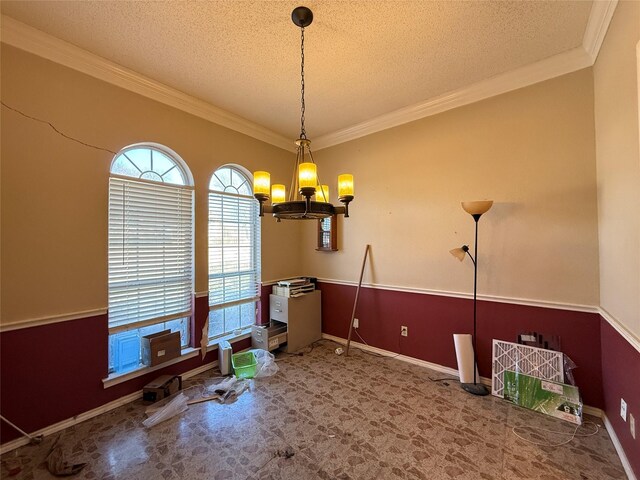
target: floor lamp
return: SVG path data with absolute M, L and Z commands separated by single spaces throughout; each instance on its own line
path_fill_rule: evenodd
M 478 222 L 481 216 L 491 208 L 493 201 L 471 201 L 469 202 L 462 202 L 462 208 L 473 217 L 475 224 L 475 241 L 474 256 L 470 254 L 468 245 L 464 245 L 459 248 L 455 248 L 449 252 L 461 262 L 468 255 L 473 263 L 474 267 L 473 313 L 473 323 L 474 327 L 473 336 L 474 364 L 474 383 L 463 383 L 462 388 L 466 391 L 472 394 L 481 396 L 488 395 L 489 392 L 485 385 L 477 382 L 477 307 L 477 274 L 478 266 L 477 262 L 478 230 Z

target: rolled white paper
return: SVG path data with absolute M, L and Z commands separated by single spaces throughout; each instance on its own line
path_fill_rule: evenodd
M 461 383 L 474 383 L 474 355 L 472 343 L 472 335 L 468 334 L 454 334 L 453 336 L 456 353 L 459 375 Z M 480 378 L 476 367 L 476 381 L 480 383 Z

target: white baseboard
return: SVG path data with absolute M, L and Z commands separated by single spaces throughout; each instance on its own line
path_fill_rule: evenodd
M 381 355 L 386 356 L 393 357 L 405 362 L 424 367 L 458 378 L 459 377 L 458 370 L 448 367 L 403 355 L 399 355 L 393 352 L 352 341 L 351 343 L 354 347 Z M 637 480 L 630 463 L 619 441 L 615 432 L 604 411 L 598 408 L 585 405 L 583 407 L 583 413 L 595 416 L 601 418 L 621 461 L 626 474 L 629 480 Z M 347 340 L 342 338 L 322 333 L 322 338 L 333 341 L 346 346 Z M 481 376 L 482 383 L 491 386 L 491 380 Z
M 31 436 L 36 437 L 41 435 L 45 437 L 75 425 L 139 399 L 142 397 L 142 390 L 139 390 L 115 400 L 96 408 L 80 414 L 44 428 L 32 433 Z M 0 455 L 30 443 L 29 439 L 25 437 L 21 437 L 0 445 Z M 215 368 L 218 364 L 217 359 L 214 362 L 208 363 L 186 372 L 181 375 L 183 379 L 187 379 L 211 369 Z
M 606 412 L 602 412 L 601 418 L 616 450 L 620 459 L 626 474 L 629 480 L 637 480 L 630 463 L 613 427 L 605 413 Z
M 458 370 L 412 357 L 398 354 L 394 352 L 389 351 L 357 342 L 352 340 L 351 345 L 357 348 L 384 356 L 393 357 L 399 360 L 426 368 L 455 377 L 456 379 L 459 378 L 459 374 Z M 322 333 L 322 338 L 333 341 L 346 346 L 347 340 L 342 338 Z M 491 386 L 491 379 L 484 377 L 480 377 L 481 383 Z

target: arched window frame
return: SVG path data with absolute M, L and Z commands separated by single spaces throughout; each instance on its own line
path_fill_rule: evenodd
M 189 345 L 194 283 L 194 198 L 193 177 L 186 163 L 177 153 L 165 146 L 153 143 L 139 143 L 124 148 L 113 158 L 110 169 L 109 193 L 108 293 L 109 301 L 109 373 L 119 374 L 142 367 L 141 340 L 143 336 L 165 330 L 180 331 L 182 349 Z M 146 165 L 145 154 L 149 155 Z
M 253 175 L 243 167 L 235 164 L 224 164 L 211 174 L 209 185 L 208 243 L 209 273 L 209 336 L 210 340 L 243 330 L 255 324 L 257 308 L 260 293 L 261 271 L 260 245 L 261 229 L 258 203 L 252 195 Z M 225 263 L 225 251 L 231 252 Z M 232 265 L 237 256 L 237 269 Z M 223 243 L 225 238 L 230 240 L 230 244 Z M 237 243 L 232 239 L 237 234 Z

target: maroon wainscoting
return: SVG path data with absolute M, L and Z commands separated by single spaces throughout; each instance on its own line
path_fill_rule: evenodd
M 0 377 L 1 381 L 0 400 L 3 415 L 27 432 L 33 432 L 95 408 L 139 390 L 152 379 L 164 374 L 181 374 L 217 359 L 217 354 L 215 350 L 208 353 L 203 360 L 198 356 L 106 389 L 101 380 L 107 376 L 108 342 L 107 314 L 88 318 L 4 332 L 0 334 Z M 195 299 L 193 340 L 195 345 L 199 346 L 203 326 L 209 311 L 207 296 Z M 4 443 L 19 437 L 18 431 L 0 421 L 0 442 Z M 249 338 L 233 344 L 234 351 L 251 347 Z
M 455 352 L 452 335 L 456 333 L 473 333 L 473 300 L 369 288 L 362 288 L 360 294 L 356 315 L 360 322 L 359 332 L 366 342 L 373 346 L 448 367 L 457 368 Z M 602 371 L 600 359 L 600 324 L 598 314 L 493 302 L 481 301 L 478 305 L 478 343 L 479 369 L 482 376 L 490 377 L 492 338 L 515 342 L 519 333 L 533 331 L 548 335 L 560 335 L 562 342 L 562 349 L 580 367 L 574 370 L 576 381 L 581 390 L 585 404 L 600 408 L 604 407 L 602 388 Z M 356 287 L 321 282 L 323 333 L 347 338 Z M 409 337 L 401 337 L 400 330 L 401 325 L 408 326 Z M 352 340 L 359 341 L 358 337 L 352 336 Z
M 602 317 L 600 320 L 604 399 L 606 415 L 612 425 L 636 476 L 640 476 L 640 353 Z M 629 428 L 629 421 L 624 422 L 620 416 L 620 401 L 622 397 L 627 403 L 628 414 L 633 414 L 636 421 L 636 440 L 632 437 Z

